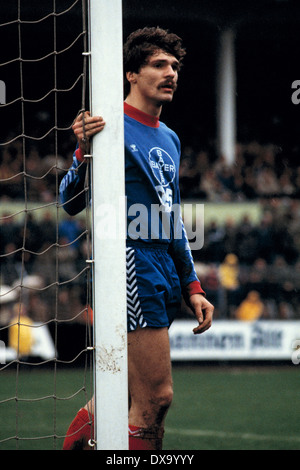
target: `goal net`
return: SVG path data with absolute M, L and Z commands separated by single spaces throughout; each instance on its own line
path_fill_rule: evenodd
M 88 402 L 96 391 L 96 403 L 102 388 L 108 394 L 110 368 L 101 360 L 95 331 L 101 327 L 101 320 L 97 321 L 97 300 L 92 285 L 95 281 L 102 282 L 102 274 L 98 274 L 98 261 L 102 247 L 98 247 L 94 237 L 95 207 L 100 201 L 90 204 L 90 192 L 93 188 L 93 176 L 98 168 L 91 159 L 87 161 L 85 186 L 86 208 L 77 217 L 68 217 L 59 198 L 59 183 L 70 167 L 76 143 L 72 130 L 72 124 L 77 114 L 91 107 L 97 112 L 98 102 L 90 91 L 90 84 L 93 80 L 90 65 L 96 69 L 91 58 L 90 42 L 95 26 L 89 20 L 89 13 L 97 2 L 105 15 L 105 3 L 83 0 L 46 0 L 32 3 L 21 0 L 12 0 L 1 4 L 0 40 L 2 45 L 0 63 L 0 111 L 1 115 L 0 146 L 0 373 L 1 380 L 0 401 L 1 428 L 0 433 L 0 449 L 61 449 L 67 429 L 78 410 Z M 112 0 L 115 10 L 107 13 L 112 15 L 121 9 L 121 2 Z M 116 254 L 121 255 L 123 249 L 121 244 Z M 101 431 L 96 425 L 96 435 L 101 436 Z M 104 344 L 107 350 L 114 347 Z M 126 370 L 122 364 L 123 378 Z M 104 372 L 99 381 L 99 371 Z

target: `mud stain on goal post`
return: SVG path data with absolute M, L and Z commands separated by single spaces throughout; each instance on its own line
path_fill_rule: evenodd
M 114 374 L 121 372 L 124 365 L 124 361 L 127 361 L 126 352 L 127 343 L 127 339 L 126 332 L 127 334 L 126 326 L 121 325 L 117 325 L 115 329 L 115 341 L 120 344 L 113 345 L 115 346 L 109 344 L 100 346 L 96 348 L 96 359 L 98 370 L 104 372 L 110 372 Z

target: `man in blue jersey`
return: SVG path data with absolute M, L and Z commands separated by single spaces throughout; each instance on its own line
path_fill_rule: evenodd
M 159 120 L 163 104 L 172 101 L 177 85 L 178 75 L 185 53 L 179 36 L 157 27 L 138 30 L 129 36 L 124 47 L 125 94 L 124 112 L 125 128 L 125 184 L 128 210 L 127 219 L 127 250 L 128 376 L 130 401 L 129 418 L 129 450 L 158 450 L 162 448 L 165 417 L 172 401 L 173 393 L 168 329 L 180 309 L 182 295 L 192 310 L 198 323 L 193 330 L 194 334 L 201 334 L 211 326 L 214 308 L 206 298 L 196 274 L 185 230 L 181 218 L 173 208 L 180 205 L 179 182 L 180 145 L 177 135 Z M 88 149 L 89 140 L 97 133 L 106 129 L 103 117 L 92 116 L 87 112 L 78 116 L 72 128 L 79 143 L 74 154 L 72 168 L 62 181 L 60 189 L 62 201 L 67 212 L 74 215 L 84 209 L 86 197 L 84 193 L 74 199 L 84 187 L 84 155 Z M 72 423 L 64 448 L 72 448 L 75 440 L 73 430 L 82 426 L 82 415 L 79 424 Z M 133 230 L 136 213 L 133 209 L 137 205 L 144 208 L 143 215 L 139 220 L 140 231 Z M 91 417 L 85 409 L 87 421 L 91 422 Z M 163 215 L 168 223 L 166 229 Z

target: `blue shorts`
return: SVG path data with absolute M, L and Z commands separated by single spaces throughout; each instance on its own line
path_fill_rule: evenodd
M 160 244 L 147 246 L 144 242 L 137 243 L 130 242 L 130 246 L 127 246 L 126 251 L 127 281 L 127 322 L 128 332 L 133 331 L 138 327 L 149 327 L 156 328 L 169 327 L 180 310 L 181 302 L 181 290 L 179 278 L 173 260 L 167 250 L 167 245 Z

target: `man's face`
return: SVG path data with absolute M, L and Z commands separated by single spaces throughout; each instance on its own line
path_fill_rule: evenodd
M 159 50 L 148 58 L 147 64 L 142 66 L 139 72 L 132 74 L 136 86 L 136 90 L 147 102 L 151 101 L 156 104 L 160 105 L 166 102 L 171 102 L 175 91 L 177 87 L 179 64 L 178 60 L 172 55 L 168 54 L 161 50 Z

